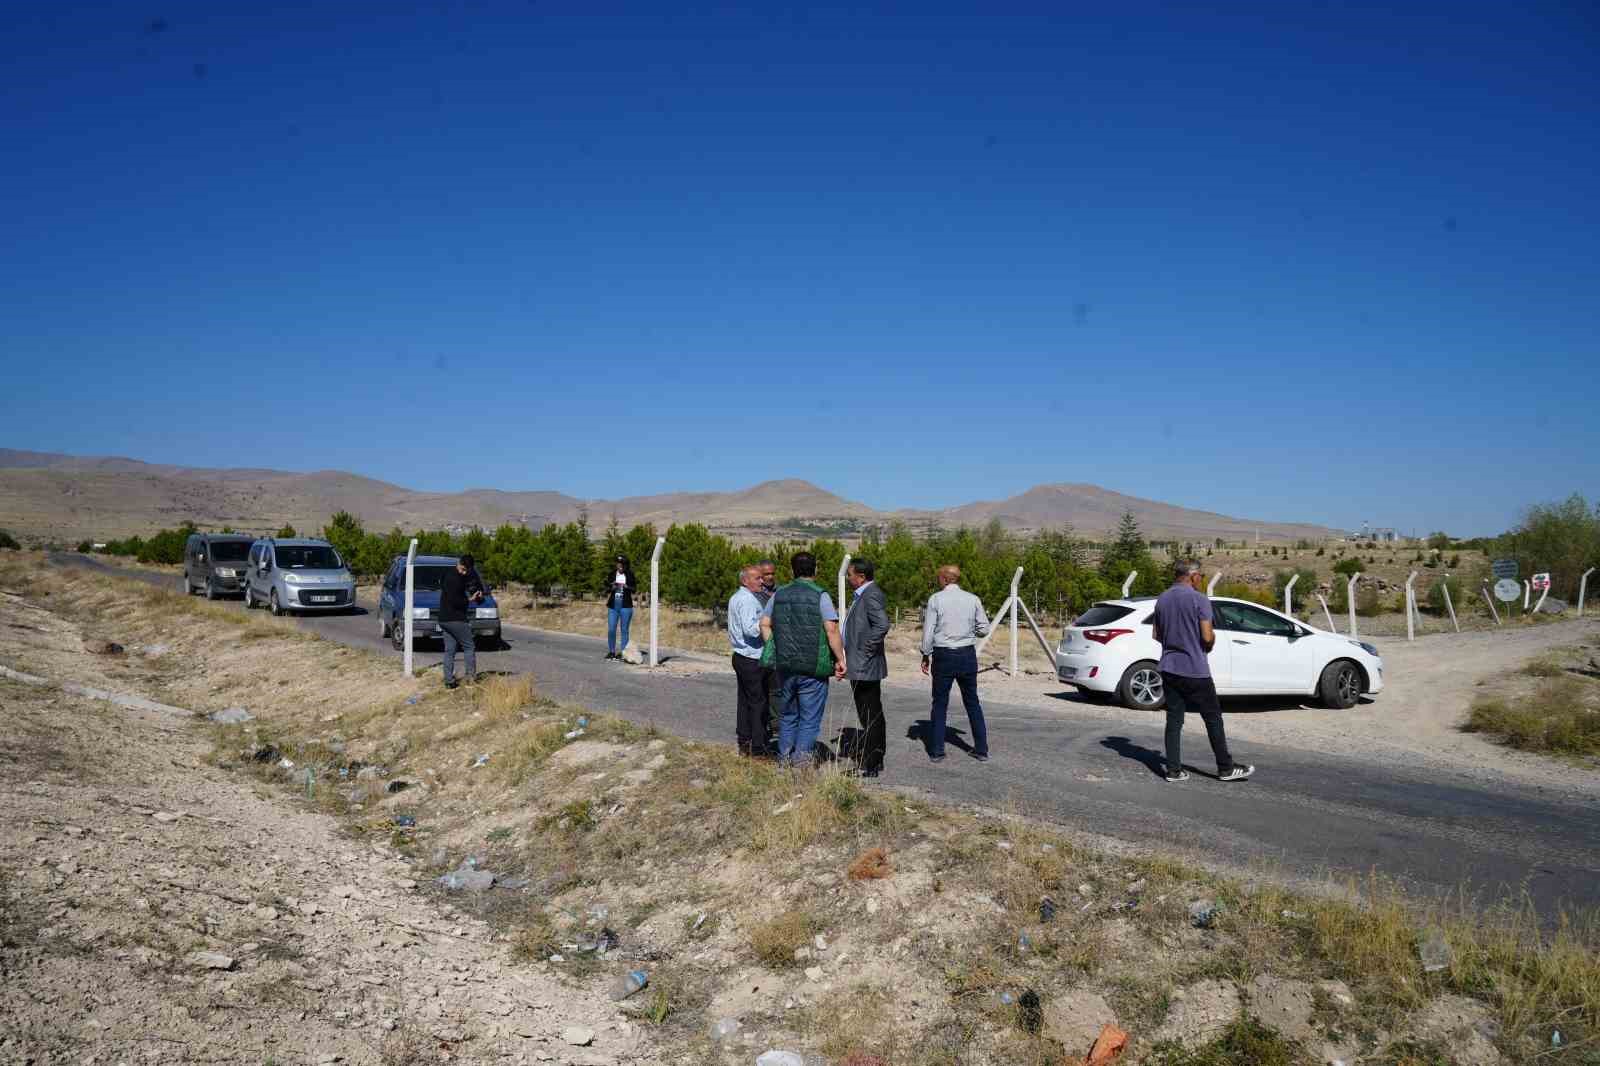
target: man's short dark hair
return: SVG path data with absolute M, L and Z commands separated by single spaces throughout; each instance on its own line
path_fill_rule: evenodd
M 791 565 L 793 575 L 797 578 L 807 578 L 814 577 L 816 572 L 816 560 L 814 554 L 803 551 L 792 556 Z
M 875 574 L 875 566 L 870 560 L 862 559 L 855 559 L 850 564 L 850 569 L 868 581 L 874 580 Z
M 471 554 L 462 554 L 458 560 L 458 564 L 471 572 L 475 567 L 475 560 Z

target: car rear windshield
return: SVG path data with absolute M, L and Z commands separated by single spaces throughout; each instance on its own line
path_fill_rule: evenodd
M 280 546 L 275 547 L 277 565 L 287 569 L 340 569 L 342 564 L 338 555 L 330 546 Z
M 437 591 L 441 589 L 444 576 L 455 569 L 453 566 L 425 566 L 419 565 L 414 567 L 414 591 Z M 400 575 L 403 582 L 403 568 Z
M 210 553 L 212 560 L 220 562 L 241 562 L 247 559 L 251 545 L 248 541 L 225 541 L 223 542 L 210 542 Z
M 1132 613 L 1133 608 L 1125 606 L 1106 604 L 1096 604 L 1075 620 L 1074 627 L 1086 627 L 1103 626 L 1117 621 Z

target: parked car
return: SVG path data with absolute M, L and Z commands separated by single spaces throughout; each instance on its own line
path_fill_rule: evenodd
M 1212 598 L 1216 643 L 1209 656 L 1213 679 L 1220 696 L 1259 695 L 1317 696 L 1329 707 L 1342 709 L 1352 707 L 1363 694 L 1378 694 L 1384 686 L 1383 663 L 1377 648 L 1368 643 L 1307 625 L 1270 608 L 1233 598 Z M 1152 628 L 1154 599 L 1147 597 L 1096 602 L 1065 630 L 1055 656 L 1058 679 L 1085 692 L 1114 694 L 1126 707 L 1155 710 L 1164 706 L 1164 692 L 1157 666 L 1161 653 Z
M 458 558 L 451 556 L 418 556 L 414 563 L 413 588 L 413 640 L 441 638 L 438 620 L 442 582 L 445 574 L 456 567 Z M 395 649 L 403 650 L 405 638 L 404 611 L 406 558 L 397 555 L 386 573 L 381 587 L 378 609 L 382 637 L 391 639 Z M 501 647 L 502 633 L 497 601 L 486 583 L 488 593 L 481 602 L 469 608 L 472 633 L 480 648 L 492 649 Z
M 196 533 L 189 536 L 185 545 L 183 583 L 184 593 L 192 595 L 200 591 L 211 601 L 223 594 L 240 594 L 245 587 L 247 562 L 254 537 L 242 534 Z
M 262 538 L 252 545 L 247 566 L 248 577 L 244 590 L 246 608 L 265 604 L 275 615 L 306 611 L 353 610 L 356 605 L 355 581 L 345 562 L 331 545 L 322 540 Z

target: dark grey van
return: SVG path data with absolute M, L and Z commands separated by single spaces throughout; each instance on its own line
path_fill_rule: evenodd
M 185 547 L 183 587 L 187 595 L 201 592 L 210 600 L 222 595 L 234 595 L 243 593 L 250 549 L 255 539 L 244 534 L 197 533 L 189 536 Z

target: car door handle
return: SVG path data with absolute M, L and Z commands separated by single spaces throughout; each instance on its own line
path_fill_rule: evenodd
M 1232 642 L 1236 644 L 1247 645 L 1251 643 L 1250 641 L 1238 639 L 1234 639 Z

